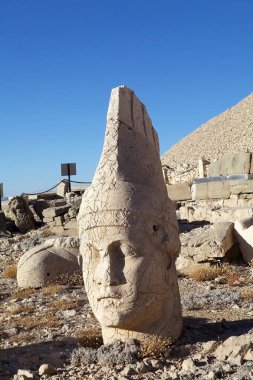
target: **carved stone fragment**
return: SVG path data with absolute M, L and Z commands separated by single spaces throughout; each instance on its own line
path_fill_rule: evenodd
M 139 100 L 131 89 L 122 86 L 113 89 L 111 96 L 107 117 L 107 126 L 103 151 L 92 184 L 84 194 L 79 215 L 80 252 L 83 258 L 83 273 L 85 286 L 92 309 L 102 328 L 104 343 L 109 343 L 116 339 L 124 341 L 134 338 L 144 340 L 153 336 L 175 340 L 179 336 L 182 326 L 181 307 L 175 265 L 175 261 L 180 250 L 180 244 L 176 217 L 172 202 L 168 198 L 160 161 L 158 137 L 144 105 Z

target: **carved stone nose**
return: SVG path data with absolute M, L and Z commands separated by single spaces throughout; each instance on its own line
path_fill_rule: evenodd
M 111 255 L 107 252 L 102 252 L 101 256 L 102 256 L 101 260 L 101 264 L 99 266 L 97 270 L 98 270 L 97 276 L 98 280 L 97 283 L 109 286 L 116 286 L 120 283 L 118 274 L 117 273 L 117 266 L 112 261 Z

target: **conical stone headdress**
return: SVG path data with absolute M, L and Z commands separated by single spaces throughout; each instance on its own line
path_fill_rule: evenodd
M 155 224 L 171 224 L 176 230 L 176 220 L 174 211 L 168 197 L 165 183 L 163 178 L 159 152 L 158 136 L 153 126 L 145 107 L 136 96 L 132 90 L 125 86 L 120 86 L 112 90 L 107 117 L 107 125 L 102 155 L 90 188 L 85 192 L 79 216 L 79 227 L 81 237 L 85 230 L 98 226 L 135 226 L 140 229 L 151 230 Z

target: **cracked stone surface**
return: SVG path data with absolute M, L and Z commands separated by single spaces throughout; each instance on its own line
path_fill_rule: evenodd
M 83 258 L 83 273 L 85 286 L 92 309 L 102 328 L 103 339 L 106 344 L 116 339 L 127 340 L 134 338 L 142 340 L 155 335 L 173 340 L 177 339 L 181 331 L 182 325 L 181 309 L 175 265 L 175 261 L 180 249 L 179 233 L 173 203 L 168 199 L 160 162 L 158 137 L 144 105 L 140 101 L 131 89 L 122 86 L 113 89 L 111 96 L 107 117 L 107 125 L 102 155 L 91 186 L 84 194 L 79 215 L 80 250 Z

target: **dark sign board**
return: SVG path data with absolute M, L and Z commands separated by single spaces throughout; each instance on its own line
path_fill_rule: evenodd
M 3 197 L 3 183 L 0 183 L 0 197 Z
M 76 163 L 65 163 L 61 164 L 61 176 L 65 176 L 76 175 Z

